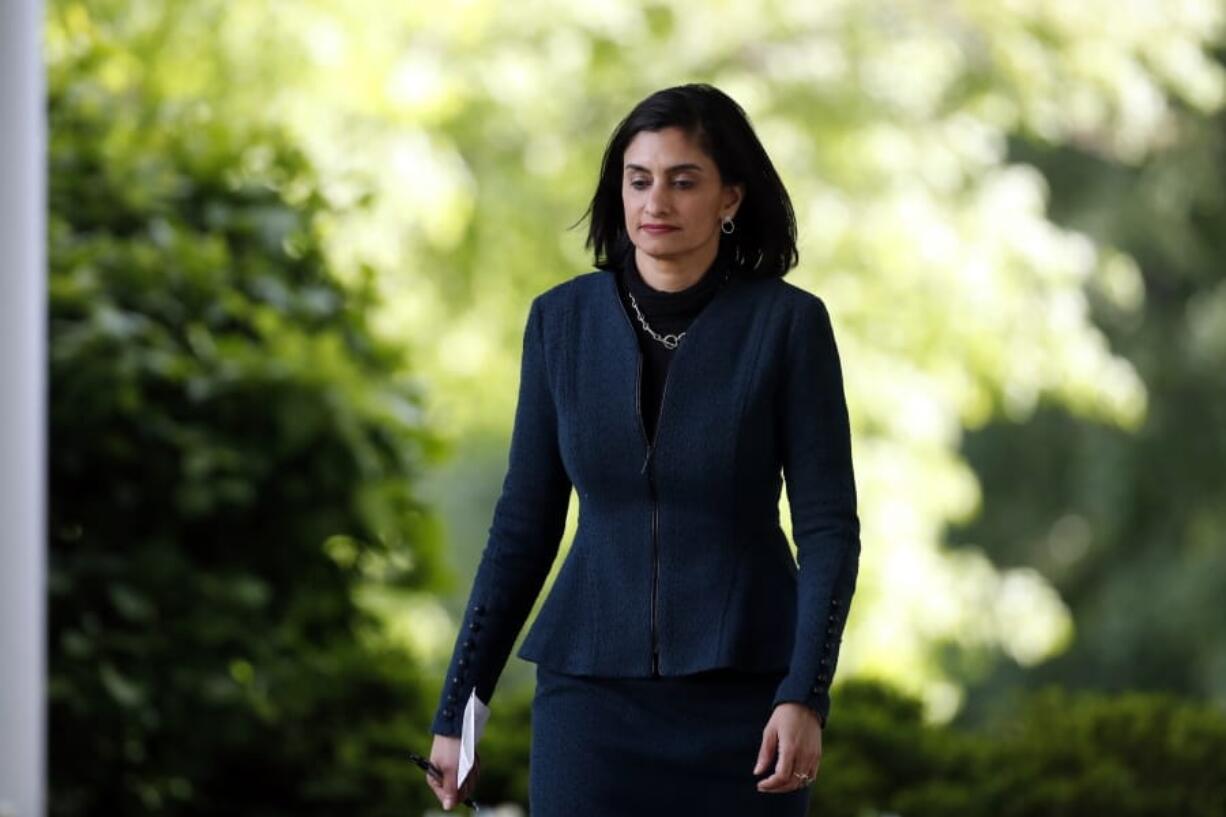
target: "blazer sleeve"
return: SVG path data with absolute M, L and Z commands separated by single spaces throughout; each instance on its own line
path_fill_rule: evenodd
M 571 483 L 560 454 L 555 406 L 547 374 L 541 300 L 539 294 L 532 302 L 524 330 L 520 380 L 506 474 L 455 644 L 432 725 L 434 735 L 461 736 L 464 705 L 474 687 L 480 700 L 488 704 L 519 633 L 556 558 L 568 511 Z
M 788 672 L 776 689 L 774 705 L 790 700 L 814 708 L 825 728 L 831 703 L 829 694 L 849 607 L 856 586 L 860 549 L 860 525 L 852 461 L 849 418 L 843 387 L 841 364 L 827 308 L 818 296 L 804 297 L 792 314 L 787 344 L 787 364 L 783 382 L 783 466 L 799 568 L 797 614 L 794 644 Z

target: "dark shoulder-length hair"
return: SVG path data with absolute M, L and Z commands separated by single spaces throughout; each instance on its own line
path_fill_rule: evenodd
M 683 129 L 716 164 L 723 184 L 744 184 L 744 195 L 734 220 L 735 230 L 730 234 L 721 232 L 720 241 L 733 250 L 735 262 L 744 275 L 755 277 L 783 276 L 798 263 L 796 220 L 789 195 L 742 108 L 727 94 L 708 84 L 686 84 L 657 91 L 638 103 L 618 125 L 605 149 L 597 188 L 585 216 L 591 216 L 585 247 L 593 249 L 595 267 L 605 270 L 618 266 L 631 241 L 626 233 L 622 191 L 623 161 L 625 150 L 639 131 L 658 131 L 673 126 Z

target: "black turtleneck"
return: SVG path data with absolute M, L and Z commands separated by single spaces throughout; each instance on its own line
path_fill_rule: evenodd
M 630 302 L 629 294 L 633 294 L 634 299 L 651 329 L 662 336 L 682 333 L 721 287 L 729 270 L 729 250 L 722 242 L 717 257 L 699 280 L 684 289 L 674 292 L 655 290 L 643 280 L 635 262 L 635 248 L 632 243 L 623 255 L 617 277 L 623 304 L 638 337 L 644 363 L 640 386 L 640 405 L 644 426 L 649 439 L 654 440 L 667 371 L 676 349 L 670 349 L 647 333 Z M 677 348 L 688 341 L 683 336 Z

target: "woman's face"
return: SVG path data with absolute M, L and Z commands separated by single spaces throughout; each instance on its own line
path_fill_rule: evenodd
M 662 259 L 679 260 L 692 255 L 701 255 L 712 247 L 717 251 L 722 217 L 734 216 L 743 194 L 743 185 L 724 185 L 714 162 L 679 127 L 670 127 L 657 131 L 639 131 L 624 152 L 622 192 L 627 233 L 640 251 Z M 656 225 L 670 229 L 650 229 Z

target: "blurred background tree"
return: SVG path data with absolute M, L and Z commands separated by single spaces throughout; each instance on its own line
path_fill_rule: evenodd
M 313 222 L 321 208 L 311 167 L 279 134 L 196 117 L 194 108 L 147 93 L 116 92 L 92 74 L 87 54 L 81 64 L 56 66 L 50 74 L 50 518 L 50 812 L 57 815 L 184 814 L 385 814 L 429 800 L 418 771 L 394 750 L 428 746 L 426 720 L 433 704 L 420 660 L 389 634 L 373 610 L 399 594 L 442 589 L 439 522 L 415 493 L 419 474 L 443 449 L 422 423 L 420 385 L 403 376 L 404 352 L 371 336 L 365 316 L 375 303 L 371 287 L 338 284 L 321 253 Z
M 1226 565 L 1226 335 L 1226 118 L 1174 103 L 1160 143 L 1143 161 L 1114 160 L 1092 139 L 1057 145 L 1023 133 L 1012 141 L 1012 153 L 1039 168 L 1051 182 L 1051 218 L 1102 243 L 1120 247 L 1136 262 L 1127 276 L 1106 279 L 1086 290 L 1093 320 L 1146 383 L 1149 408 L 1142 426 L 1125 430 L 1071 415 L 1060 406 L 1046 404 L 1023 422 L 999 421 L 969 436 L 963 448 L 989 499 L 981 516 L 954 537 L 982 543 L 996 565 L 1031 566 L 1049 579 L 1071 610 L 1077 635 L 1069 649 L 1030 669 L 1001 660 L 963 661 L 954 671 L 973 683 L 977 702 L 962 713 L 968 718 L 1007 689 L 1060 683 L 1077 688 L 1166 690 L 1226 703 L 1226 635 L 1220 626 Z M 1217 62 L 1226 64 L 1226 52 L 1218 48 Z
M 920 699 L 925 720 L 984 726 L 1015 706 L 1011 691 L 1056 680 L 1073 687 L 1173 689 L 1225 705 L 1226 637 L 1215 624 L 1223 570 L 1222 371 L 1226 333 L 1222 215 L 1223 7 L 1216 0 L 1010 3 L 1003 0 L 705 3 L 464 2 L 454 8 L 357 0 L 227 4 L 214 0 L 51 0 L 46 31 L 53 110 L 53 389 L 73 399 L 53 417 L 53 444 L 112 492 L 152 484 L 166 496 L 162 517 L 210 529 L 265 495 L 282 504 L 258 515 L 331 571 L 362 552 L 382 578 L 333 583 L 332 624 L 361 609 L 370 639 L 388 649 L 398 689 L 422 707 L 400 713 L 403 730 L 424 727 L 503 475 L 523 322 L 531 295 L 590 267 L 579 229 L 608 133 L 635 102 L 660 86 L 712 81 L 745 107 L 792 193 L 801 227 L 801 265 L 789 278 L 826 298 L 840 339 L 854 430 L 865 556 L 839 677 L 881 680 Z M 348 473 L 312 448 L 296 505 L 263 485 L 306 426 L 334 428 Z M 117 499 L 96 509 L 93 545 L 113 555 L 138 545 L 158 565 L 177 538 L 123 528 Z M 175 417 L 188 405 L 205 455 L 135 457 L 159 412 Z M 531 666 L 512 660 L 490 725 L 520 723 Z M 237 428 L 200 406 L 235 400 L 208 373 L 245 379 L 255 417 Z M 370 476 L 365 435 L 402 454 L 431 435 L 449 457 L 384 456 Z M 78 654 L 76 670 L 86 686 L 142 677 Z M 97 428 L 118 428 L 104 452 L 59 431 L 68 416 L 85 428 L 92 411 Z M 53 497 L 56 530 L 77 531 L 71 494 Z M 268 598 L 293 590 L 293 574 L 258 573 Z M 158 404 L 150 398 L 132 368 L 162 377 Z M 518 733 L 488 746 L 523 760 Z M 78 261 L 78 254 L 115 244 L 110 262 Z M 522 776 L 494 786 L 522 802 Z M 176 352 L 148 354 L 154 328 Z M 56 661 L 74 655 L 62 638 L 52 644 Z

